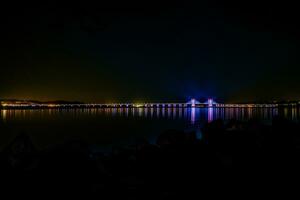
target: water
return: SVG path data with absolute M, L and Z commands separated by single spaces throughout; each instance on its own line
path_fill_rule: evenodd
M 283 116 L 292 120 L 300 120 L 299 108 L 286 108 L 282 109 L 274 108 L 168 108 L 164 109 L 150 108 L 108 108 L 106 109 L 83 109 L 57 110 L 53 109 L 37 110 L 0 110 L 0 147 L 1 149 L 11 141 L 15 136 L 21 132 L 25 132 L 30 135 L 35 145 L 39 148 L 44 148 L 53 145 L 62 143 L 69 139 L 80 139 L 98 147 L 106 148 L 115 145 L 133 144 L 137 139 L 146 139 L 154 143 L 158 135 L 165 130 L 170 129 L 195 130 L 200 138 L 201 136 L 200 128 L 207 122 L 220 118 L 226 120 L 232 119 L 247 120 L 253 118 L 259 119 L 266 123 L 270 123 L 273 117 L 277 115 Z

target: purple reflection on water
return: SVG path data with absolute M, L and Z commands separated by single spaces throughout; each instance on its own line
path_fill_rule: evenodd
M 194 124 L 195 123 L 196 113 L 196 108 L 192 107 L 191 110 L 191 124 Z
M 212 122 L 213 120 L 213 108 L 208 108 L 208 122 Z

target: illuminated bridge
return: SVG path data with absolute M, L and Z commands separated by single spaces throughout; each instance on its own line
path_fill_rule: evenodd
M 195 99 L 191 99 L 191 100 L 185 103 L 120 103 L 98 104 L 56 104 L 34 103 L 25 102 L 21 103 L 2 103 L 0 108 L 9 109 L 43 109 L 47 108 L 48 109 L 55 108 L 59 109 L 86 108 L 245 108 L 255 107 L 254 108 L 278 107 L 278 104 L 223 104 L 215 102 L 213 99 L 209 98 L 206 102 L 200 102 Z

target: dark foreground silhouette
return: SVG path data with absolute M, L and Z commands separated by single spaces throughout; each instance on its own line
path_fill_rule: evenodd
M 27 134 L 23 133 L 14 139 L 1 153 L 0 160 L 1 194 L 28 196 L 36 196 L 42 198 L 53 195 L 57 197 L 64 195 L 68 197 L 81 196 L 86 198 L 109 199 L 190 199 L 211 198 L 219 196 L 243 198 L 247 197 L 256 198 L 276 196 L 282 198 L 298 195 L 299 186 L 300 158 L 300 124 L 280 118 L 274 118 L 271 127 L 254 120 L 243 122 L 233 120 L 225 124 L 221 119 L 205 125 L 202 130 L 203 136 L 201 140 L 196 139 L 196 133 L 171 130 L 162 133 L 157 139 L 156 145 L 149 144 L 146 140 L 140 140 L 134 146 L 113 149 L 110 155 L 90 152 L 89 144 L 78 140 L 69 141 L 64 144 L 41 151 L 36 149 Z

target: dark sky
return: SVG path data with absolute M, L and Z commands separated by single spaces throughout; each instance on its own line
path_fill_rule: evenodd
M 20 3 L 14 2 L 1 6 L 1 61 L 0 98 L 10 98 L 44 100 L 78 100 L 88 102 L 131 101 L 181 101 L 194 97 L 199 98 L 213 97 L 223 101 L 279 100 L 300 99 L 299 39 L 300 35 L 297 6 L 288 1 L 277 3 L 273 1 L 175 1 L 111 1 L 104 3 L 100 1 L 96 4 L 88 0 L 64 3 L 52 0 L 35 3 L 28 2 Z

